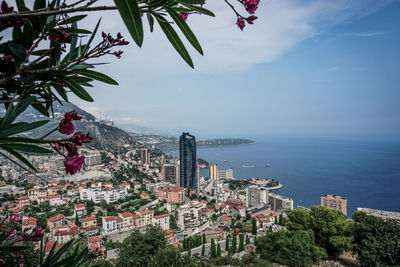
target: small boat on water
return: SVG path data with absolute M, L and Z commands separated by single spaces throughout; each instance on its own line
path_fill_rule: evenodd
M 227 162 L 227 160 L 223 160 L 223 162 Z
M 267 168 L 271 167 L 271 166 L 268 162 L 266 165 Z
M 255 167 L 255 165 L 242 165 L 243 168 L 251 168 Z

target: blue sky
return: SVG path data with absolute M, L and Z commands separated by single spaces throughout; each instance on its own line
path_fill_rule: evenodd
M 320 1 L 262 0 L 258 12 L 259 20 L 241 31 L 236 28 L 234 16 L 221 2 L 208 1 L 208 7 L 217 14 L 215 19 L 198 16 L 189 17 L 188 22 L 195 32 L 205 51 L 205 57 L 198 56 L 190 49 L 195 65 L 195 71 L 186 66 L 157 29 L 155 33 L 146 35 L 144 45 L 141 49 L 131 45 L 119 61 L 110 59 L 111 64 L 101 68 L 104 72 L 120 81 L 120 87 L 112 87 L 99 84 L 90 92 L 94 97 L 95 103 L 75 102 L 80 106 L 96 115 L 101 111 L 126 129 L 153 128 L 158 132 L 178 135 L 183 131 L 188 131 L 200 137 L 257 137 L 271 135 L 308 135 L 338 137 L 355 137 L 394 138 L 400 135 L 400 104 L 400 66 L 400 1 L 378 0 Z M 114 12 L 105 16 L 103 26 L 106 31 L 126 33 Z

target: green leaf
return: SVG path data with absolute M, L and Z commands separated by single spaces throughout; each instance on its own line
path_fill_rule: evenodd
M 78 35 L 75 33 L 74 32 L 71 36 L 71 40 L 70 51 L 69 56 L 71 61 L 71 56 L 72 56 L 76 47 Z M 73 22 L 71 27 L 76 29 L 77 27 L 77 23 L 75 22 Z
M 84 100 L 90 102 L 94 102 L 93 98 L 89 95 L 85 89 L 71 78 L 65 77 L 64 80 L 65 83 L 71 90 L 75 95 Z
M 68 18 L 63 21 L 57 24 L 62 25 L 67 24 L 80 21 L 81 20 L 87 16 L 88 15 L 79 15 L 75 16 Z
M 37 50 L 32 52 L 31 55 L 40 56 L 44 54 L 49 50 L 47 49 L 40 49 L 42 50 Z
M 95 34 L 96 34 L 101 21 L 101 18 L 100 18 L 97 23 L 93 32 L 92 33 L 92 34 L 89 39 L 87 44 L 84 47 L 82 51 L 82 55 L 83 55 L 89 50 L 91 42 L 93 41 Z
M 11 142 L 22 143 L 46 143 L 46 141 L 45 140 L 35 139 L 23 137 L 12 137 L 14 136 L 10 137 L 0 138 L 0 143 L 7 143 Z
M 30 11 L 25 5 L 24 0 L 16 0 L 16 4 L 19 12 L 23 12 Z
M 91 34 L 92 32 L 88 30 L 82 29 L 66 28 L 64 29 L 62 29 L 62 31 L 74 33 L 81 34 Z
M 35 171 L 36 171 L 36 168 L 26 159 L 20 154 L 17 152 L 13 150 L 8 149 L 7 147 L 3 147 L 1 144 L 0 147 L 1 148 L 5 150 L 9 153 L 15 157 L 31 169 Z M 7 156 L 5 155 L 8 158 L 18 165 L 21 166 L 21 165 Z M 4 155 L 2 152 L 1 155 L 2 153 L 4 157 Z
M 114 0 L 114 1 L 125 24 L 132 37 L 138 46 L 141 47 L 143 40 L 143 27 L 141 18 L 141 14 L 136 0 Z
M 149 21 L 150 32 L 153 32 L 154 28 L 154 19 L 149 11 L 146 15 L 147 15 L 148 23 Z
M 20 123 L 15 123 L 8 126 L 7 129 L 0 131 L 0 137 L 8 136 L 19 133 L 29 131 L 33 129 L 37 128 L 49 122 L 49 120 L 40 120 L 42 121 L 37 121 L 32 123 L 28 123 L 24 122 Z
M 47 7 L 46 6 L 46 0 L 35 0 L 33 8 L 35 10 L 39 9 Z
M 81 70 L 90 68 L 94 68 L 94 66 L 90 64 L 84 63 L 81 63 L 74 65 L 69 69 L 72 70 Z
M 40 103 L 34 103 L 33 102 L 32 107 L 42 114 L 47 117 L 49 117 L 48 109 L 42 104 Z
M 169 0 L 152 0 L 147 3 L 147 7 L 151 7 L 153 8 L 161 6 Z
M 182 4 L 191 9 L 195 11 L 197 11 L 203 14 L 210 16 L 215 17 L 215 14 L 208 10 L 204 8 L 197 6 L 193 5 L 183 2 L 182 3 Z
M 53 83 L 52 85 L 59 95 L 67 102 L 68 102 L 68 97 L 66 93 L 66 91 L 61 85 Z
M 114 85 L 118 85 L 118 82 L 113 79 L 110 77 L 102 73 L 90 70 L 76 70 L 76 73 L 83 75 L 87 77 L 92 78 L 99 81 L 110 84 Z
M 15 247 L 10 244 L 9 246 L 2 246 L 0 247 L 0 251 L 8 251 L 6 252 L 19 251 L 24 250 L 29 248 L 31 247 L 25 246 L 15 246 Z
M 156 13 L 156 18 L 161 28 L 170 42 L 176 50 L 187 63 L 187 64 L 193 68 L 194 68 L 194 66 L 191 58 L 184 45 L 180 39 L 178 35 L 169 23 L 161 16 L 157 14 Z
M 13 106 L 12 103 L 11 103 L 6 112 L 0 125 L 0 129 L 3 129 L 13 122 L 22 112 L 26 110 L 28 106 L 32 104 L 35 99 L 35 97 L 28 97 L 18 102 L 17 106 Z
M 24 24 L 23 31 L 22 40 L 23 40 L 25 47 L 28 48 L 32 46 L 34 36 L 33 35 L 33 27 L 29 20 Z
M 15 26 L 14 25 L 12 34 L 13 40 L 17 40 L 21 38 L 22 36 L 22 32 L 20 27 L 19 26 Z
M 165 7 L 166 10 L 178 26 L 187 39 L 198 52 L 202 55 L 203 55 L 203 51 L 197 39 L 187 24 L 182 18 L 182 17 L 173 10 L 171 8 Z
M 11 43 L 7 45 L 11 51 L 15 56 L 21 60 L 24 60 L 26 58 L 27 54 L 27 52 L 24 46 L 21 45 L 16 43 Z
M 1 144 L 0 146 L 5 149 L 15 150 L 30 153 L 35 153 L 44 154 L 53 153 L 53 151 L 36 145 L 26 144 L 18 144 L 14 143 L 12 144 Z
M 178 0 L 178 2 L 182 3 L 193 4 L 193 5 L 204 4 L 205 2 L 205 0 Z

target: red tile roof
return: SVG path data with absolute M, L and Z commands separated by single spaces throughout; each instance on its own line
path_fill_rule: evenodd
M 139 219 L 142 217 L 138 214 L 134 215 L 132 217 L 134 220 Z
M 55 234 L 55 236 L 73 235 L 75 235 L 79 233 L 79 231 L 78 227 L 73 227 L 68 231 L 57 231 Z
M 231 219 L 231 217 L 225 216 L 226 217 L 222 217 L 221 220 L 222 221 L 230 221 Z
M 104 218 L 105 220 L 105 221 L 109 222 L 117 219 L 113 216 L 108 217 Z
M 83 229 L 86 231 L 90 231 L 99 229 L 100 227 L 96 225 L 93 225 L 89 226 Z
M 169 235 L 174 233 L 174 231 L 172 230 L 164 230 L 165 235 Z
M 84 207 L 87 205 L 84 203 L 80 203 L 75 205 L 77 207 Z
M 162 218 L 167 217 L 170 215 L 168 214 L 161 214 L 163 215 L 158 215 L 153 217 L 153 218 L 158 219 Z
M 138 213 L 142 215 L 150 214 L 154 212 L 150 210 L 145 210 L 143 211 L 139 211 Z
M 52 222 L 54 222 L 65 218 L 66 217 L 62 214 L 58 214 L 58 215 L 48 218 L 47 221 Z
M 19 200 L 25 200 L 30 198 L 27 196 L 22 196 L 17 199 Z
M 123 216 L 121 217 L 125 217 L 124 218 L 132 216 L 132 213 L 128 212 L 120 214 Z
M 86 217 L 82 219 L 82 222 L 85 222 L 89 221 L 96 220 L 96 217 L 94 216 L 89 216 L 91 217 Z
M 172 246 L 177 247 L 183 246 L 182 245 L 182 243 L 178 241 L 178 242 L 172 244 Z

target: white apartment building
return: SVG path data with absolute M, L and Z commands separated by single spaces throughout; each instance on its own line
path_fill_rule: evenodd
M 153 217 L 153 225 L 158 225 L 160 226 L 162 230 L 169 230 L 170 228 L 170 218 L 169 214 L 161 214 L 163 215 L 158 215 Z
M 91 200 L 96 203 L 100 203 L 104 200 L 107 204 L 116 202 L 120 199 L 124 199 L 127 195 L 127 188 L 123 186 L 123 187 L 106 190 L 105 189 L 91 188 L 85 188 L 80 191 L 80 199 L 84 201 L 87 200 Z
M 104 217 L 102 218 L 102 222 L 103 234 L 111 234 L 120 232 L 124 230 L 124 224 L 123 219 L 119 217 L 110 216 L 108 217 Z

